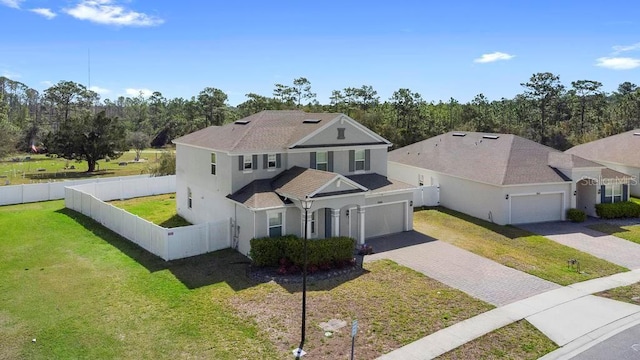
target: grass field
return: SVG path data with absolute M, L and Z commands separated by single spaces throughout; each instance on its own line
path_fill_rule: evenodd
M 546 238 L 512 226 L 502 226 L 491 223 L 457 212 L 441 207 L 414 212 L 414 229 L 432 237 L 452 244 L 510 267 L 556 283 L 561 285 L 565 285 L 626 271 L 627 269 L 569 247 L 557 243 Z M 579 259 L 583 273 L 579 273 L 567 268 L 567 259 Z
M 626 226 L 621 226 L 605 223 L 595 224 L 588 226 L 591 229 L 607 234 L 611 235 L 634 242 L 640 244 L 640 225 Z
M 129 199 L 120 201 L 111 201 L 110 204 L 123 209 L 129 212 L 153 223 L 168 228 L 192 225 L 176 213 L 176 206 L 175 193 L 146 197 Z
M 62 201 L 0 207 L 0 226 L 4 231 L 0 247 L 0 339 L 0 359 L 45 359 L 58 358 L 91 359 L 133 358 L 144 359 L 205 358 L 216 359 L 283 359 L 291 356 L 291 350 L 298 345 L 300 333 L 300 285 L 257 284 L 246 277 L 248 260 L 234 251 L 228 250 L 177 261 L 165 262 L 105 229 L 86 217 L 64 208 Z M 488 310 L 491 306 L 390 261 L 379 261 L 365 264 L 365 273 L 348 281 L 334 280 L 309 284 L 307 311 L 307 359 L 327 359 L 346 358 L 350 349 L 349 327 L 326 337 L 317 325 L 332 318 L 348 321 L 359 319 L 360 328 L 356 344 L 356 353 L 359 359 L 370 359 L 445 327 Z M 505 344 L 505 352 L 518 351 L 519 345 Z
M 21 184 L 93 177 L 103 177 L 137 175 L 150 173 L 155 165 L 157 160 L 160 156 L 161 152 L 154 150 L 148 150 L 141 153 L 141 162 L 134 162 L 135 152 L 131 151 L 124 153 L 120 158 L 109 161 L 100 160 L 94 173 L 87 173 L 87 165 L 86 161 L 79 162 L 60 158 L 47 157 L 43 154 L 17 154 L 0 160 L 0 186 L 7 184 L 15 185 Z M 124 162 L 128 165 L 118 165 Z

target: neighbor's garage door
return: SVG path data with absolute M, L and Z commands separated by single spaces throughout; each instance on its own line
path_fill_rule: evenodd
M 405 217 L 405 209 L 406 203 L 396 203 L 392 204 L 387 204 L 368 207 L 365 210 L 365 237 L 367 238 L 394 233 L 400 232 L 404 231 Z
M 554 193 L 552 194 L 526 195 L 521 196 L 515 195 L 511 195 L 511 224 L 517 224 L 562 220 L 563 206 L 563 193 Z

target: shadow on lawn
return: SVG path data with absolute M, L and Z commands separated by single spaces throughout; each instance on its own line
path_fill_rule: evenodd
M 145 250 L 136 244 L 124 238 L 90 218 L 67 207 L 56 212 L 66 215 L 143 266 L 150 272 L 168 270 L 189 289 L 193 289 L 222 282 L 226 283 L 233 289 L 237 291 L 251 287 L 257 284 L 247 276 L 250 260 L 232 249 L 228 249 L 178 260 L 167 261 Z

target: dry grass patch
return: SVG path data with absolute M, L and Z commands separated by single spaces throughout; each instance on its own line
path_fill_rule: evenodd
M 414 212 L 414 229 L 439 240 L 447 242 L 502 264 L 561 285 L 565 285 L 622 272 L 629 270 L 575 249 L 555 242 L 544 237 L 513 226 L 503 226 L 491 223 L 457 212 L 441 207 Z M 567 259 L 579 259 L 582 270 L 581 274 L 567 267 Z
M 309 286 L 307 294 L 307 324 L 306 359 L 340 359 L 349 357 L 351 323 L 354 318 L 359 321 L 359 332 L 356 338 L 356 354 L 358 359 L 372 359 L 441 329 L 489 310 L 492 306 L 407 268 L 386 259 L 365 264 L 366 273 L 347 282 L 331 280 Z M 284 356 L 299 344 L 300 336 L 301 306 L 301 285 L 283 287 L 272 282 L 238 292 L 231 300 L 231 304 L 242 314 L 256 323 L 267 335 Z M 347 326 L 327 338 L 318 324 L 334 318 L 346 321 Z
M 640 305 L 640 282 L 627 286 L 619 287 L 595 294 L 599 296 L 611 299 L 625 302 L 637 305 Z
M 536 359 L 558 348 L 559 347 L 555 344 L 526 320 L 522 320 L 494 331 L 444 354 L 437 358 L 441 360 L 456 359 Z

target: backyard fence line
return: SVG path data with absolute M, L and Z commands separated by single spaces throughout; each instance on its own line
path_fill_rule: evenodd
M 431 206 L 435 206 L 439 205 L 439 186 L 420 186 L 414 190 L 413 199 L 414 207 Z
M 123 181 L 85 184 L 65 188 L 65 207 L 81 213 L 91 218 L 125 238 L 135 243 L 146 250 L 168 261 L 202 254 L 230 247 L 230 221 L 213 222 L 169 229 L 157 225 L 105 202 L 111 200 L 171 193 L 175 192 L 176 186 L 176 180 L 175 176 L 152 177 L 122 180 Z
M 55 182 L 15 185 L 0 186 L 0 206 L 36 202 L 42 201 L 59 200 L 65 198 L 65 187 L 85 184 L 115 182 L 138 178 L 149 178 L 149 175 L 132 175 L 134 176 L 114 177 L 109 177 L 89 179 L 69 180 Z

